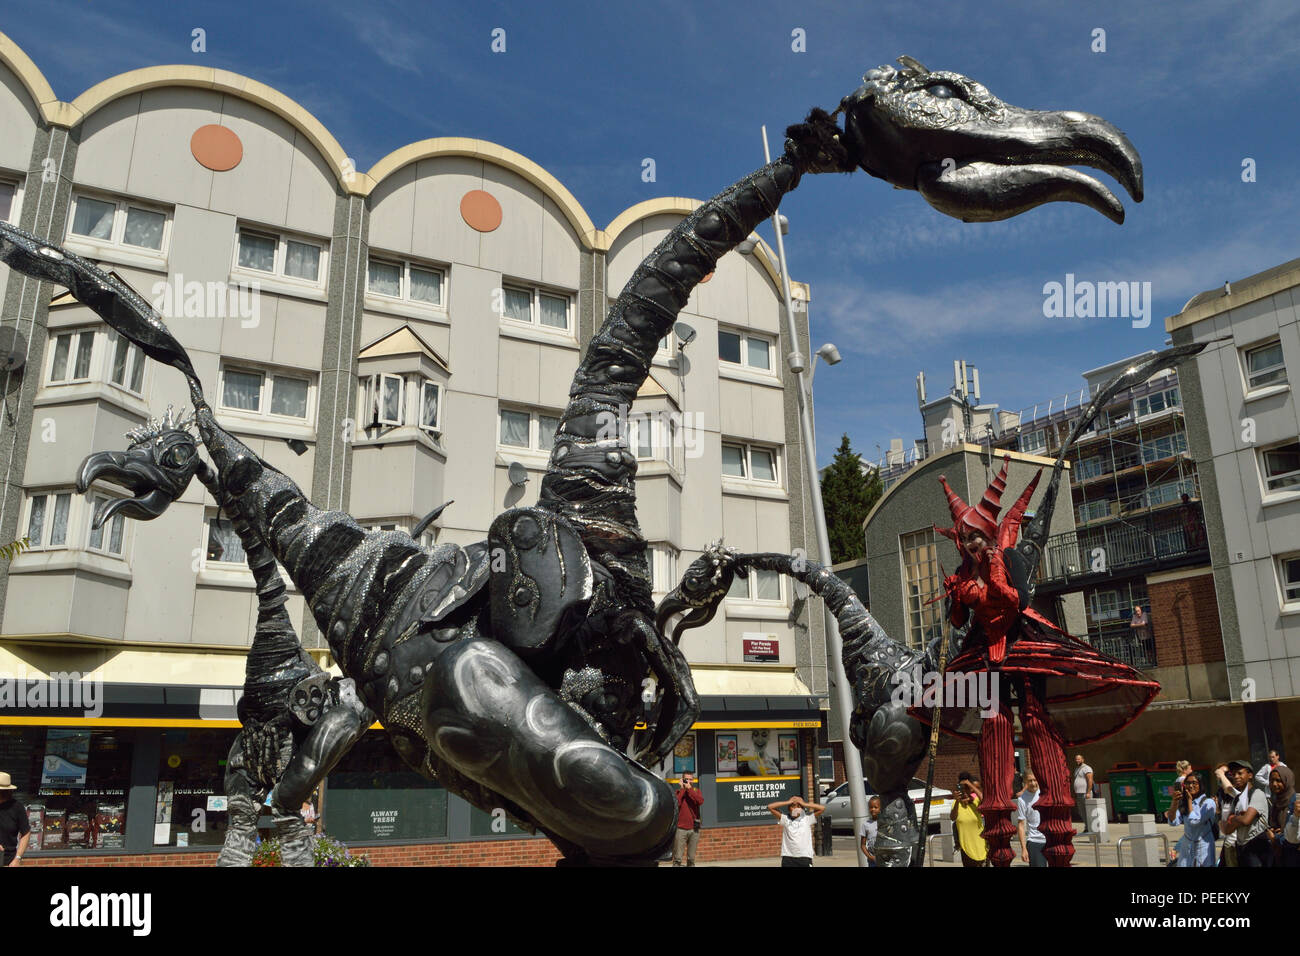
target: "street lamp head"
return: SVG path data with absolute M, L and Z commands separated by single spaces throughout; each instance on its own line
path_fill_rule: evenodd
M 777 223 L 779 227 L 781 235 L 788 235 L 789 231 L 789 223 L 787 218 L 783 214 L 777 213 Z
M 835 345 L 831 343 L 826 343 L 817 350 L 816 354 L 824 360 L 829 365 L 836 365 L 842 361 L 841 354 Z

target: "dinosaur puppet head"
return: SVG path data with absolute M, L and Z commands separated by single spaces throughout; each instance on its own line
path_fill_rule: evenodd
M 1045 202 L 1070 201 L 1087 205 L 1120 224 L 1125 209 L 1112 192 L 1095 179 L 1068 167 L 1079 164 L 1102 170 L 1120 182 L 1136 202 L 1143 199 L 1143 170 L 1138 152 L 1120 130 L 1097 116 L 1071 111 L 1030 111 L 1003 103 L 980 83 L 955 72 L 931 71 L 910 57 L 899 57 L 900 69 L 885 65 L 865 73 L 863 85 L 839 104 L 845 116 L 844 142 L 856 166 L 901 188 L 918 190 L 935 209 L 964 221 L 994 221 L 1009 218 Z
M 95 480 L 102 479 L 125 489 L 133 494 L 133 498 L 113 499 L 98 509 L 93 526 L 99 528 L 118 511 L 131 518 L 149 520 L 157 517 L 183 493 L 202 461 L 198 454 L 196 437 L 189 431 L 190 421 L 186 419 L 177 420 L 170 406 L 162 420 L 152 420 L 126 434 L 131 441 L 127 450 L 95 453 L 85 459 L 78 470 L 76 486 L 78 492 L 84 494 Z

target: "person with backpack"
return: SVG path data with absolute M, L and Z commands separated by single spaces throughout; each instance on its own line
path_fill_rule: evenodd
M 1237 865 L 1244 867 L 1267 867 L 1272 865 L 1272 849 L 1269 838 L 1268 823 L 1269 802 L 1264 790 L 1254 785 L 1254 770 L 1248 763 L 1243 761 L 1230 761 L 1228 765 L 1228 770 L 1239 793 L 1233 805 L 1232 811 L 1223 827 L 1225 834 L 1235 835 Z
M 1213 828 L 1217 811 L 1213 800 L 1203 793 L 1199 777 L 1194 773 L 1188 773 L 1179 784 L 1175 784 L 1171 791 L 1172 796 L 1170 808 L 1165 811 L 1166 820 L 1172 825 L 1183 825 L 1184 831 L 1176 847 L 1176 867 L 1209 867 L 1215 865 Z

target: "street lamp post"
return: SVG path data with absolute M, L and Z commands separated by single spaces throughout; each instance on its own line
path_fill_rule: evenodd
M 820 561 L 826 568 L 831 565 L 831 554 L 816 463 L 815 437 L 811 421 L 810 377 L 804 377 L 806 369 L 800 347 L 792 300 L 791 287 L 783 243 L 783 231 L 789 223 L 778 211 L 772 217 L 781 274 L 788 333 L 792 350 L 787 358 L 787 363 L 796 380 L 802 442 Z M 858 837 L 866 817 L 866 800 L 860 756 L 849 738 L 852 690 L 842 663 L 842 642 L 834 616 L 823 603 L 830 680 L 844 735 L 844 763 L 848 782 L 853 819 L 853 843 L 859 867 L 867 867 L 867 862 Z M 771 162 L 766 129 L 763 125 L 762 132 L 765 162 Z

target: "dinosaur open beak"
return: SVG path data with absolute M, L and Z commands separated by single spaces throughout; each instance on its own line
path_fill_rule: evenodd
M 924 164 L 918 168 L 916 187 L 933 207 L 964 221 L 994 221 L 1009 218 L 1047 202 L 1068 201 L 1087 205 L 1118 224 L 1124 222 L 1124 206 L 1109 189 L 1096 179 L 1069 167 L 1079 165 L 1098 169 L 1115 178 L 1138 203 L 1143 199 L 1143 175 L 1141 159 L 1133 145 L 1119 129 L 1099 117 L 1074 111 L 1052 112 L 1022 110 L 1008 107 L 1005 121 L 966 135 L 965 152 L 953 158 Z
M 174 499 L 162 490 L 165 478 L 150 458 L 130 452 L 113 451 L 92 454 L 83 460 L 76 477 L 76 490 L 83 495 L 96 480 L 103 480 L 130 491 L 135 497 L 108 500 L 97 509 L 92 526 L 97 529 L 117 513 L 141 520 L 150 520 L 159 516 Z

